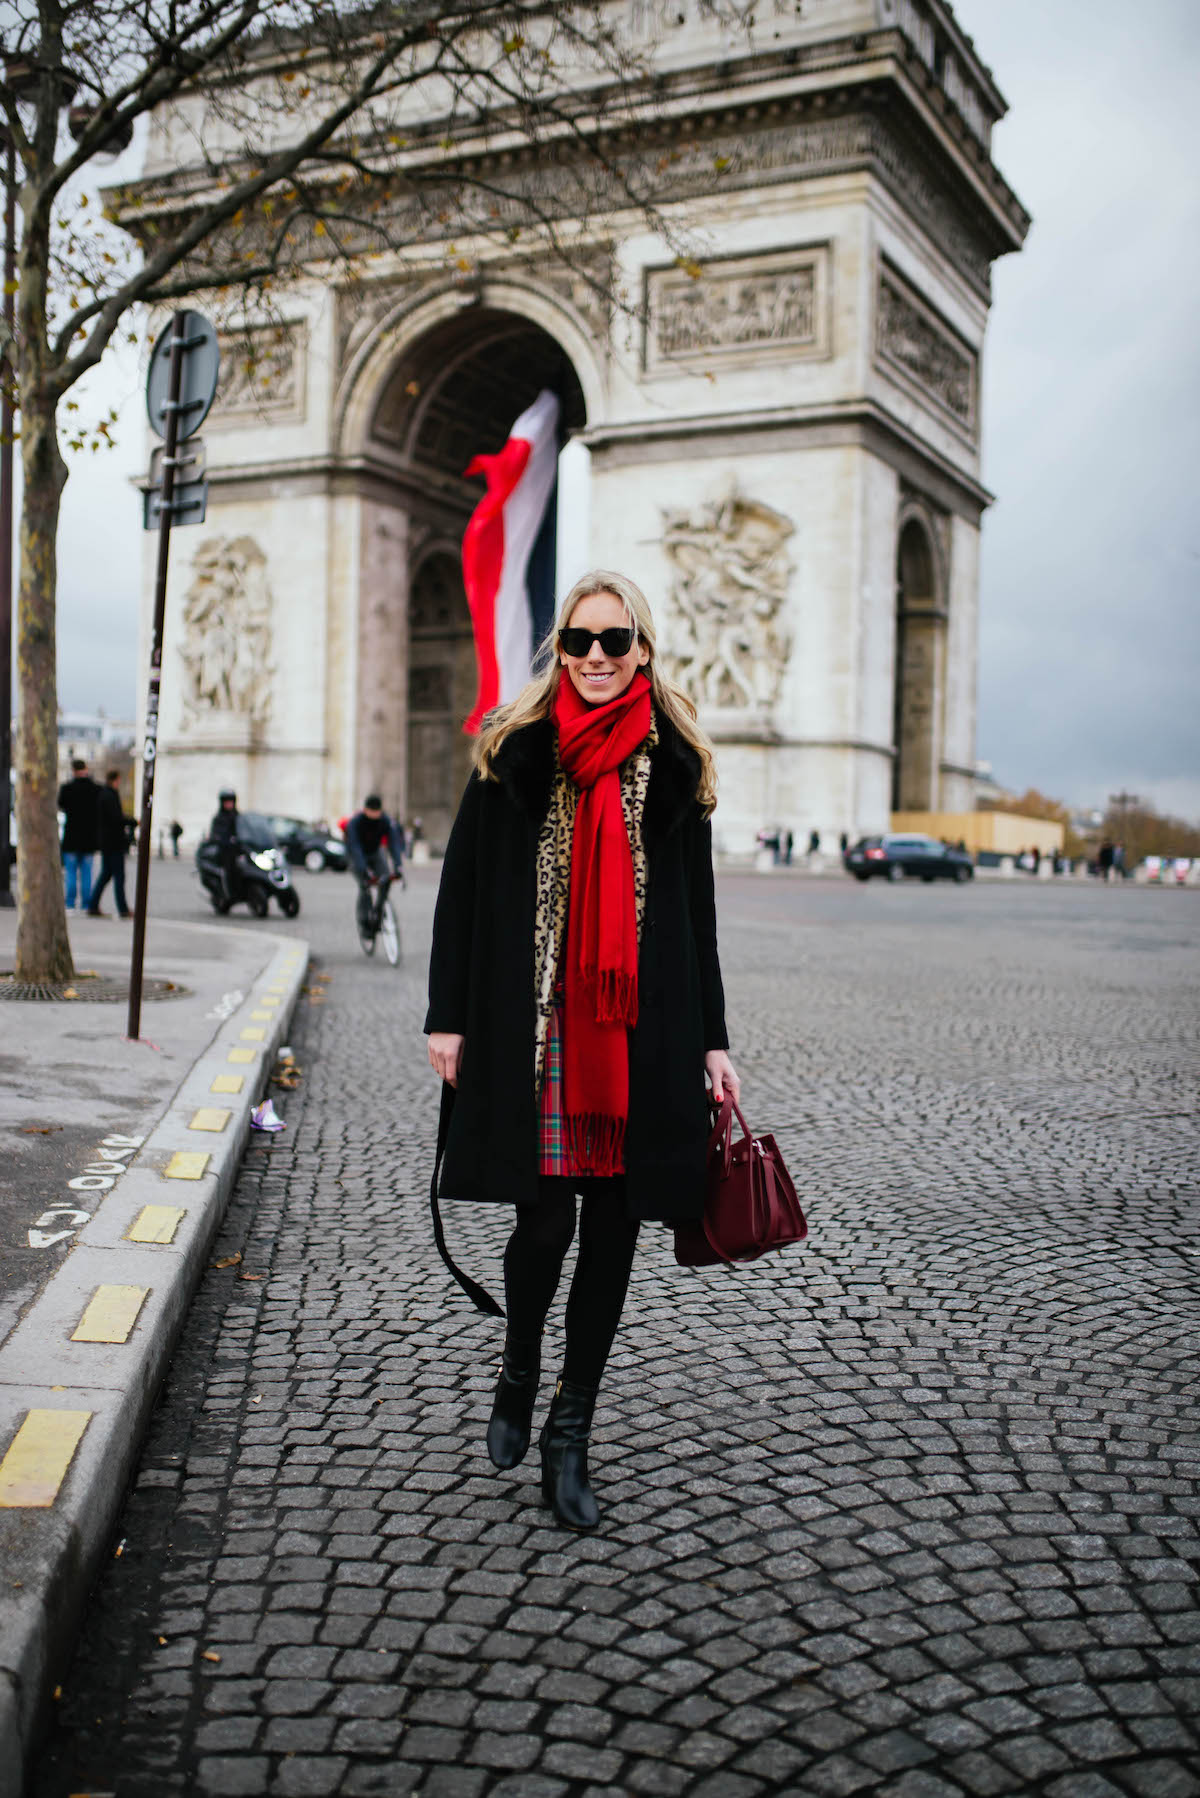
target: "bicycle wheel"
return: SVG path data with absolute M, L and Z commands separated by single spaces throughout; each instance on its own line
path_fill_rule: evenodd
M 360 918 L 356 917 L 356 925 L 359 943 L 363 953 L 369 957 L 374 955 L 376 939 L 376 933 L 372 927 L 373 915 L 371 921 L 366 923 Z
M 396 966 L 400 960 L 401 948 L 399 926 L 393 909 L 389 901 L 385 901 L 381 914 L 379 934 L 386 958 L 391 966 Z

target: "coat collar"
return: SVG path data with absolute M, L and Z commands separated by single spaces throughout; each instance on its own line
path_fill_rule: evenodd
M 657 716 L 659 743 L 651 752 L 651 771 L 643 823 L 647 850 L 653 850 L 679 826 L 695 802 L 701 772 L 698 756 L 661 712 Z M 540 822 L 549 807 L 555 767 L 553 723 L 543 718 L 511 734 L 502 745 L 493 765 L 499 784 L 520 810 Z

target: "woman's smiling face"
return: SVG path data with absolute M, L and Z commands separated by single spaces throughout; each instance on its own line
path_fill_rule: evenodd
M 617 697 L 628 688 L 638 668 L 649 663 L 649 648 L 639 640 L 635 632 L 630 649 L 621 658 L 606 655 L 599 641 L 594 639 L 584 657 L 569 656 L 559 642 L 558 651 L 559 659 L 576 689 L 588 704 L 599 704 Z M 614 593 L 603 591 L 584 597 L 575 607 L 568 622 L 570 628 L 596 633 L 612 629 L 630 629 L 631 620 L 622 601 Z

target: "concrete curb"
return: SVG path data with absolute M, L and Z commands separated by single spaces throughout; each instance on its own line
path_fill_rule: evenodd
M 255 980 L 251 994 L 223 1024 L 184 1077 L 162 1118 L 82 1230 L 66 1259 L 0 1350 L 0 1456 L 5 1456 L 31 1413 L 78 1413 L 84 1433 L 72 1453 L 57 1446 L 66 1467 L 59 1484 L 52 1471 L 32 1475 L 43 1487 L 26 1502 L 9 1492 L 0 1524 L 0 1798 L 19 1798 L 56 1684 L 69 1661 L 82 1613 L 120 1511 L 156 1397 L 238 1173 L 253 1107 L 261 1097 L 278 1048 L 286 1042 L 308 961 L 308 943 L 277 937 L 278 950 Z M 100 1286 L 115 1296 L 117 1317 L 104 1340 L 72 1340 Z M 212 1091 L 217 1076 L 243 1077 L 237 1094 Z M 198 1126 L 197 1112 L 215 1109 L 229 1116 Z M 45 1419 L 51 1439 L 68 1419 Z

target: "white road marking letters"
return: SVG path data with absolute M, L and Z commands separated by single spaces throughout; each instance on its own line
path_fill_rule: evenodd
M 104 1192 L 110 1190 L 145 1138 L 110 1133 L 94 1151 L 94 1159 L 85 1165 L 81 1173 L 66 1183 L 71 1192 L 90 1191 Z M 47 1248 L 67 1240 L 90 1220 L 91 1214 L 67 1203 L 52 1206 L 42 1213 L 28 1232 L 29 1246 L 36 1248 Z

